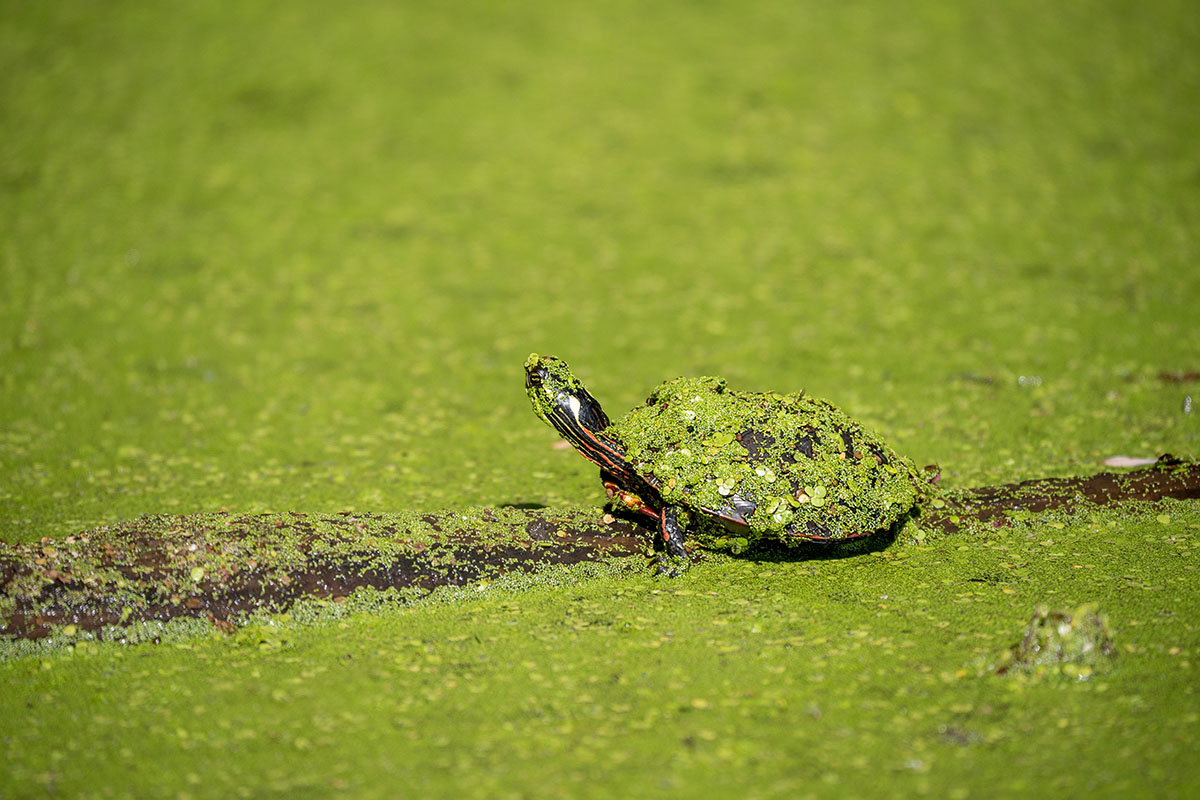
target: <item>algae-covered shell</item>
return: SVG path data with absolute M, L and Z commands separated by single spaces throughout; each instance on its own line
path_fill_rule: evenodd
M 920 485 L 915 468 L 873 433 L 826 401 L 796 394 L 730 391 L 723 380 L 712 378 L 679 378 L 660 385 L 644 403 L 604 430 L 624 447 L 626 459 L 636 472 L 657 488 L 665 504 L 677 505 L 717 519 L 748 538 L 837 540 L 862 536 L 890 527 L 915 505 Z

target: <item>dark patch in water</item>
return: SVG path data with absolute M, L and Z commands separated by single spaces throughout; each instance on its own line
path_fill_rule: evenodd
M 1159 380 L 1166 383 L 1184 383 L 1200 381 L 1200 371 L 1194 370 L 1189 371 L 1179 372 L 1160 371 L 1158 375 Z
M 1167 498 L 1180 499 L 1200 498 L 1200 464 L 1186 462 L 1169 455 L 1162 455 L 1153 466 L 1125 473 L 1105 472 L 1083 477 L 1047 478 L 1000 485 L 979 487 L 945 493 L 945 507 L 922 509 L 921 526 L 953 534 L 972 522 L 998 528 L 1010 525 L 1009 513 L 1023 511 L 1034 512 L 1090 506 L 1104 506 L 1132 501 L 1154 501 Z M 958 517 L 960 522 L 953 522 L 950 517 Z

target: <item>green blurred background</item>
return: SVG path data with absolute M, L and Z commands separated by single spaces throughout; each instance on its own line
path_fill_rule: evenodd
M 722 374 L 740 389 L 808 390 L 867 420 L 920 463 L 940 462 L 950 486 L 1096 470 L 1105 455 L 1197 454 L 1200 414 L 1183 412 L 1190 388 L 1155 376 L 1200 368 L 1200 102 L 1200 17 L 1188 1 L 1092 3 L 982 2 L 345 3 L 4 3 L 0 38 L 0 321 L 0 537 L 25 540 L 155 511 L 402 509 L 493 503 L 599 504 L 594 472 L 528 412 L 519 366 L 531 349 L 567 359 L 613 414 L 639 402 L 657 382 L 682 374 Z
M 1200 383 L 1174 380 L 1200 368 L 1200 18 L 1193 0 L 826 2 L 238 2 L 0 2 L 0 539 L 36 540 L 146 513 L 220 510 L 389 511 L 506 503 L 595 506 L 604 499 L 594 469 L 529 412 L 520 365 L 531 350 L 564 357 L 614 415 L 675 375 L 722 374 L 735 388 L 811 392 L 865 420 L 918 463 L 940 462 L 948 487 L 1099 471 L 1106 456 L 1200 455 Z M 0 795 L 231 797 L 608 797 L 1195 796 L 1197 599 L 1194 502 L 1034 520 L 1016 529 L 828 559 L 711 559 L 680 578 L 551 576 L 534 588 L 478 587 L 425 605 L 352 613 L 308 627 L 304 615 L 142 647 L 88 643 L 60 630 L 53 649 L 0 662 Z M 1120 653 L 1114 669 L 1091 679 L 990 674 L 1039 603 L 1069 608 L 1087 601 L 1109 614 Z

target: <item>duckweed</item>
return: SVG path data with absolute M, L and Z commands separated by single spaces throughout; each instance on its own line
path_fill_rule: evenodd
M 1061 770 L 1057 754 L 1094 769 L 1116 763 L 1111 781 L 1167 789 L 1200 780 L 1185 753 L 1200 721 L 1185 709 L 1195 683 L 1194 582 L 1162 570 L 1195 550 L 1163 533 L 1147 515 L 1102 508 L 1054 533 L 1065 558 L 1048 558 L 1035 541 L 1015 533 L 968 537 L 971 548 L 902 548 L 833 559 L 798 557 L 796 548 L 739 558 L 717 555 L 670 582 L 636 568 L 608 574 L 589 564 L 556 573 L 557 581 L 446 588 L 406 607 L 362 594 L 343 603 L 303 604 L 287 615 L 256 618 L 232 635 L 193 631 L 189 638 L 163 638 L 186 647 L 123 648 L 109 642 L 35 653 L 0 666 L 0 711 L 25 723 L 9 732 L 10 769 L 4 785 L 26 787 L 51 770 L 60 790 L 100 781 L 135 787 L 159 785 L 144 764 L 170 771 L 206 768 L 213 791 L 261 793 L 282 785 L 328 787 L 331 773 L 348 789 L 370 794 L 373 775 L 457 791 L 487 774 L 522 785 L 555 781 L 582 792 L 602 774 L 605 788 L 661 779 L 665 765 L 654 746 L 673 745 L 665 772 L 675 786 L 702 793 L 714 781 L 738 791 L 728 769 L 754 769 L 758 780 L 796 789 L 796 770 L 819 785 L 868 791 L 881 773 L 890 788 L 917 790 L 916 778 L 928 774 L 957 787 L 981 780 L 1010 786 L 1013 758 L 1023 761 L 1026 776 L 1072 789 L 1087 779 Z M 1067 659 L 1060 668 L 1005 673 L 975 666 L 1018 638 L 1033 605 L 1050 591 L 1074 611 L 1071 598 L 1088 598 L 1107 614 L 1118 656 L 1106 667 Z M 859 758 L 813 766 L 809 754 L 830 739 L 854 735 Z M 1196 504 L 1169 501 L 1153 513 L 1170 513 L 1184 530 L 1200 536 Z M 58 737 L 63 717 L 87 722 L 90 741 Z M 467 772 L 429 771 L 428 765 L 447 758 Z M 1127 771 L 1112 754 L 1126 750 L 1138 763 Z M 1093 570 L 1066 569 L 1073 558 L 1092 558 Z M 813 555 L 855 545 L 810 546 Z M 282 772 L 250 768 L 254 764 L 277 764 Z
M 1092 677 L 1095 671 L 1109 666 L 1116 652 L 1113 636 L 1107 617 L 1100 614 L 1095 604 L 1085 604 L 1073 609 L 1052 610 L 1044 606 L 1037 606 L 1022 639 L 1008 650 L 996 671 L 1000 674 L 1019 671 L 1038 672 L 1049 669 L 1080 680 Z
M 375 517 L 507 507 L 549 515 L 602 503 L 595 471 L 532 420 L 513 368 L 532 348 L 571 354 L 614 410 L 629 408 L 667 376 L 721 374 L 734 386 L 827 396 L 919 465 L 941 463 L 942 508 L 921 507 L 896 530 L 853 542 L 784 548 L 761 536 L 736 558 L 717 552 L 673 582 L 653 577 L 639 556 L 499 575 L 410 597 L 364 588 L 248 621 L 260 638 L 241 641 L 203 616 L 138 621 L 139 605 L 113 605 L 120 633 L 97 643 L 82 622 L 64 618 L 0 666 L 4 797 L 614 797 L 1196 797 L 1199 793 L 1197 499 L 1132 499 L 1171 476 L 1016 486 L 1018 482 L 1144 464 L 1165 452 L 1198 455 L 1200 184 L 1195 179 L 1200 51 L 1194 2 L 788 3 L 296 3 L 7 3 L 0 33 L 4 143 L 0 177 L 0 538 L 47 562 L 19 576 L 20 591 L 65 590 L 61 560 L 80 556 L 68 536 L 174 514 L 307 515 L 335 561 L 358 540 L 369 565 L 442 551 L 418 517 L 409 543 L 388 545 Z M 1071 610 L 1092 602 L 1108 618 L 1117 657 L 1087 678 L 993 670 L 1038 607 Z M 204 533 L 217 552 L 165 550 L 179 608 L 221 584 L 219 548 L 250 522 Z M 94 573 L 105 593 L 134 602 L 161 565 Z M 264 581 L 307 575 L 311 550 L 252 553 Z M 536 529 L 531 549 L 557 551 L 556 536 Z M 696 441 L 686 461 L 722 457 Z M 779 475 L 769 497 L 802 490 Z

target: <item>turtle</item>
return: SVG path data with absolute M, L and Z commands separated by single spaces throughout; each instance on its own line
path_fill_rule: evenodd
M 922 495 L 924 482 L 910 460 L 898 454 L 874 433 L 827 401 L 799 393 L 733 391 L 716 377 L 682 377 L 664 382 L 639 406 L 614 423 L 563 360 L 534 353 L 525 362 L 525 384 L 534 412 L 586 458 L 600 467 L 600 477 L 612 507 L 650 518 L 657 530 L 655 545 L 661 571 L 674 574 L 673 564 L 687 564 L 689 536 L 704 545 L 738 552 L 764 538 L 795 545 L 804 541 L 834 542 L 861 537 L 892 527 L 911 513 Z

